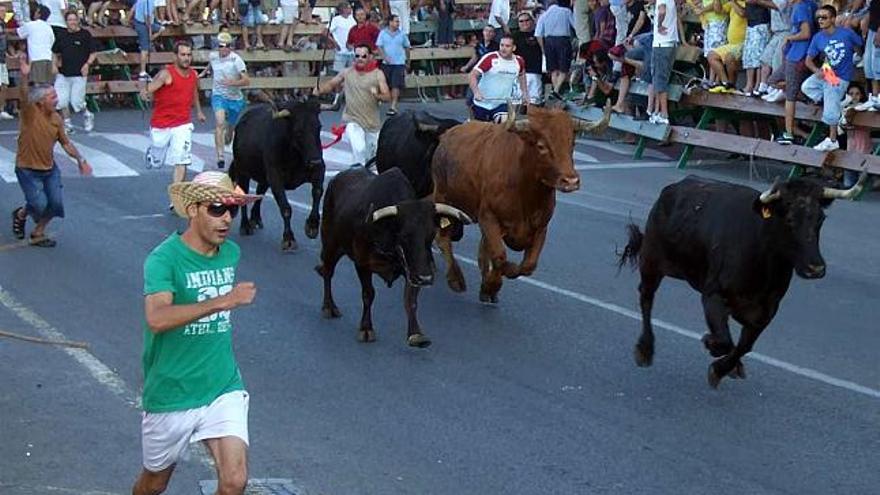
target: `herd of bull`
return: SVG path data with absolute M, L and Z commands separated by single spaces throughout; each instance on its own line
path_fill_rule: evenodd
M 312 206 L 304 227 L 309 238 L 321 237 L 320 264 L 315 268 L 324 281 L 322 313 L 327 319 L 341 316 L 333 298 L 331 283 L 338 260 L 344 255 L 353 260 L 362 288 L 363 310 L 357 338 L 364 343 L 376 340 L 370 311 L 374 297 L 372 278 L 375 273 L 390 287 L 397 278 L 404 277 L 408 345 L 427 348 L 431 342 L 419 325 L 416 314 L 419 289 L 433 283 L 435 268 L 431 247 L 436 243 L 446 262 L 448 287 L 457 292 L 466 291 L 464 276 L 453 254 L 453 242 L 462 239 L 465 224 L 478 223 L 482 235 L 479 246 L 480 301 L 496 304 L 503 279 L 531 275 L 536 268 L 554 210 L 557 191 L 566 193 L 578 190 L 581 182 L 572 159 L 577 132 L 601 132 L 608 123 L 608 109 L 599 123 L 574 119 L 562 109 L 530 108 L 527 117 L 519 120 L 513 111 L 502 124 L 439 119 L 421 112 L 404 112 L 387 120 L 380 131 L 376 162 L 353 167 L 336 175 L 329 183 L 320 217 L 325 172 L 320 135 L 319 104 L 314 101 L 252 106 L 237 124 L 229 176 L 246 191 L 255 179 L 259 195 L 271 190 L 283 218 L 282 250 L 295 250 L 297 245 L 289 223 L 293 214 L 285 192 L 308 182 L 312 191 Z M 864 173 L 855 187 L 844 191 L 799 178 L 777 183 L 762 192 L 743 186 L 690 176 L 664 188 L 649 214 L 644 233 L 634 224 L 629 225 L 629 240 L 619 258 L 620 267 L 629 262 L 641 271 L 639 290 L 643 327 L 634 352 L 638 366 L 651 366 L 654 350 L 651 316 L 654 295 L 664 275 L 684 280 L 700 293 L 709 330 L 702 342 L 716 360 L 709 366 L 708 383 L 716 388 L 723 377 L 745 378 L 742 359 L 774 316 L 795 272 L 804 279 L 823 278 L 826 266 L 818 247 L 824 211 L 835 198 L 850 199 L 860 192 L 867 177 Z M 259 201 L 242 212 L 240 233 L 247 236 L 262 226 Z M 728 325 L 730 316 L 743 326 L 735 346 Z M 507 260 L 507 248 L 525 253 L 519 265 Z

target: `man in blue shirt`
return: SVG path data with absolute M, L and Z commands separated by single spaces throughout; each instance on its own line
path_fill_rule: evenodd
M 808 48 L 805 66 L 814 73 L 801 85 L 802 92 L 815 102 L 823 101 L 822 122 L 829 126 L 829 136 L 813 148 L 820 151 L 832 151 L 840 148 L 837 139 L 837 128 L 841 113 L 841 101 L 845 96 L 854 71 L 853 56 L 855 49 L 863 46 L 861 37 L 848 28 L 835 26 L 836 10 L 832 5 L 822 5 L 815 15 L 820 29 L 813 38 Z M 824 63 L 818 66 L 813 59 L 822 52 L 824 56 Z M 836 75 L 838 80 L 834 80 L 833 75 Z
M 791 33 L 783 39 L 785 90 L 784 91 L 785 105 L 785 132 L 776 139 L 777 144 L 791 145 L 794 140 L 793 133 L 795 122 L 795 112 L 797 96 L 802 84 L 808 73 L 804 61 L 809 46 L 813 28 L 813 16 L 817 7 L 812 0 L 790 0 L 791 8 Z M 771 100 L 769 95 L 767 101 L 779 101 L 775 97 Z
M 410 44 L 408 37 L 400 28 L 400 19 L 398 15 L 392 14 L 388 19 L 388 27 L 380 32 L 376 44 L 380 52 L 383 63 L 382 69 L 391 92 L 391 100 L 390 107 L 387 111 L 386 115 L 396 115 L 400 91 L 405 88 L 405 74 L 409 56 Z

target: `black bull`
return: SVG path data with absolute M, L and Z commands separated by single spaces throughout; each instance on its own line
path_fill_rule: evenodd
M 857 186 L 845 191 L 825 187 L 807 180 L 797 179 L 775 184 L 763 193 L 747 187 L 690 176 L 664 188 L 649 215 L 643 235 L 635 224 L 629 225 L 629 241 L 620 258 L 620 267 L 627 262 L 638 263 L 641 279 L 639 288 L 642 317 L 642 332 L 635 347 L 635 359 L 638 366 L 651 366 L 654 352 L 654 339 L 651 317 L 654 295 L 665 275 L 684 280 L 701 293 L 705 317 L 710 331 L 701 341 L 716 360 L 709 366 L 708 383 L 715 389 L 723 377 L 746 378 L 740 359 L 751 350 L 758 337 L 771 321 L 788 289 L 793 271 L 806 280 L 824 277 L 826 267 L 819 248 L 820 230 L 825 216 L 823 211 L 836 198 L 850 199 L 859 193 L 868 175 L 863 174 Z M 742 325 L 739 341 L 734 347 L 728 324 L 730 316 Z
M 434 152 L 438 146 L 440 135 L 455 126 L 462 123 L 458 120 L 438 118 L 421 111 L 416 112 L 406 111 L 384 121 L 377 143 L 376 166 L 379 173 L 396 167 L 401 170 L 413 186 L 417 197 L 424 197 L 433 193 L 433 183 L 431 173 L 431 164 Z
M 339 259 L 345 254 L 354 262 L 362 287 L 363 310 L 358 337 L 363 343 L 375 340 L 370 309 L 375 295 L 371 276 L 376 273 L 390 286 L 399 276 L 405 279 L 405 307 L 408 318 L 407 342 L 410 346 L 426 347 L 432 342 L 423 334 L 416 317 L 419 288 L 433 284 L 435 268 L 431 247 L 437 228 L 451 224 L 464 224 L 472 222 L 464 213 L 447 205 L 435 204 L 427 199 L 418 199 L 411 185 L 401 171 L 395 168 L 378 175 L 371 173 L 360 166 L 340 173 L 330 181 L 324 204 L 324 216 L 321 225 L 321 264 L 315 269 L 324 279 L 323 315 L 327 318 L 337 318 L 341 314 L 332 297 L 331 282 Z
M 290 224 L 292 209 L 286 196 L 286 191 L 295 189 L 304 183 L 309 182 L 312 188 L 312 207 L 305 223 L 305 233 L 310 238 L 317 237 L 320 220 L 319 206 L 322 195 L 325 171 L 320 138 L 321 123 L 319 119 L 320 105 L 315 101 L 285 103 L 276 109 L 269 105 L 257 105 L 247 110 L 236 125 L 233 146 L 233 160 L 228 173 L 238 186 L 247 192 L 251 178 L 257 182 L 257 194 L 262 194 L 270 189 L 283 217 L 284 227 L 282 250 L 291 251 L 298 247 Z M 260 208 L 261 202 L 257 201 L 253 206 L 249 217 L 247 209 L 243 207 L 240 231 L 241 235 L 251 235 L 255 229 L 263 227 Z

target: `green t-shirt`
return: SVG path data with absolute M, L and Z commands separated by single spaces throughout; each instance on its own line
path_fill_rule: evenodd
M 166 412 L 190 409 L 207 405 L 224 393 L 245 388 L 232 350 L 232 328 L 229 311 L 222 311 L 174 329 L 154 335 L 144 323 L 144 343 L 143 362 L 144 374 L 143 409 L 148 412 Z M 240 247 L 229 239 L 221 245 L 216 255 L 209 257 L 196 252 L 184 243 L 178 233 L 170 236 L 151 252 L 144 263 L 144 295 L 165 292 L 173 292 L 173 305 L 192 304 L 223 295 L 231 291 L 234 284 L 235 272 L 240 256 Z

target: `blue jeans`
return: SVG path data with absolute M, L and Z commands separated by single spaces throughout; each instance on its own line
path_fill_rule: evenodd
M 880 49 L 874 46 L 874 42 L 876 35 L 876 31 L 869 31 L 865 45 L 864 62 L 864 71 L 866 79 L 873 80 L 880 79 Z
M 850 82 L 841 79 L 838 85 L 834 86 L 824 80 L 822 76 L 813 74 L 802 83 L 801 90 L 805 95 L 816 103 L 822 102 L 823 106 L 822 118 L 822 122 L 829 126 L 833 125 L 838 126 L 841 114 L 841 101 L 845 96 Z
M 148 26 L 144 23 L 135 20 L 133 23 L 134 30 L 136 31 L 138 42 L 139 50 L 143 52 L 150 51 L 151 45 Z M 158 22 L 154 21 L 151 26 L 153 35 L 154 34 L 163 28 Z
M 37 222 L 55 217 L 64 218 L 64 210 L 62 196 L 62 187 L 60 170 L 56 163 L 51 170 L 41 171 L 16 167 L 15 172 L 20 187 L 24 194 L 26 202 L 26 212 Z

